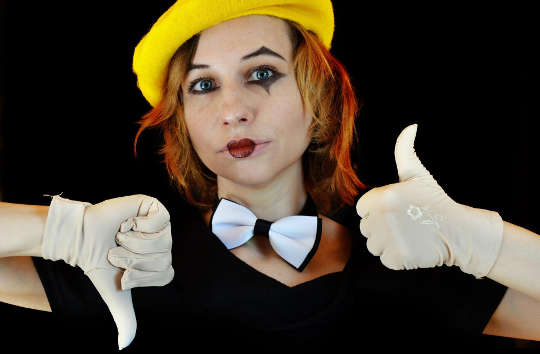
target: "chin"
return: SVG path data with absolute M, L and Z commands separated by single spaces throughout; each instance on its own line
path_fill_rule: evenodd
M 275 174 L 270 173 L 265 169 L 255 168 L 248 171 L 242 171 L 242 170 L 220 174 L 217 175 L 229 182 L 239 185 L 255 187 L 258 186 L 263 186 L 271 182 L 275 178 Z

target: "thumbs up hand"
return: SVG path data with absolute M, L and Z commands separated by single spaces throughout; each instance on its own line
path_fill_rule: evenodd
M 42 257 L 51 260 L 63 260 L 72 266 L 79 266 L 90 279 L 109 309 L 118 328 L 118 345 L 120 350 L 130 344 L 135 336 L 137 324 L 131 296 L 131 290 L 122 290 L 137 286 L 164 285 L 172 280 L 173 273 L 170 264 L 170 253 L 172 242 L 170 231 L 169 214 L 163 205 L 155 198 L 139 194 L 107 200 L 95 205 L 54 196 L 50 206 L 42 242 Z M 128 269 L 124 271 L 111 263 L 108 259 L 109 255 L 127 268 L 138 268 L 138 271 Z M 120 251 L 115 242 L 115 237 L 132 249 Z M 128 233 L 129 228 L 135 230 Z
M 502 243 L 503 221 L 497 212 L 474 208 L 457 203 L 448 196 L 421 162 L 415 153 L 414 144 L 417 128 L 417 123 L 405 128 L 397 139 L 394 152 L 400 182 L 372 189 L 363 195 L 356 204 L 357 213 L 362 219 L 360 223 L 360 231 L 367 239 L 367 248 L 374 256 L 380 256 L 381 262 L 388 268 L 396 270 L 436 267 L 444 264 L 448 266 L 458 265 L 461 270 L 478 278 L 486 277 L 496 260 Z

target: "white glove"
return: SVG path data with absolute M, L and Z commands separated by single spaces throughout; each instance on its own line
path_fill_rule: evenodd
M 414 144 L 417 128 L 417 123 L 405 128 L 398 137 L 395 147 L 395 158 L 400 182 L 372 189 L 363 195 L 356 204 L 357 213 L 362 219 L 360 223 L 360 231 L 367 239 L 367 248 L 374 256 L 380 256 L 381 262 L 387 267 L 394 270 L 424 268 L 445 265 L 449 266 L 458 265 L 463 272 L 482 278 L 487 275 L 497 259 L 502 242 L 503 232 L 503 220 L 497 212 L 469 207 L 455 202 L 447 195 L 420 161 L 415 153 Z
M 121 280 L 122 289 L 127 290 L 135 287 L 162 286 L 167 284 L 174 278 L 174 271 L 172 265 L 172 239 L 170 217 L 163 205 L 157 199 L 155 203 L 144 203 L 139 211 L 139 215 L 144 216 L 131 217 L 122 223 L 115 239 L 120 246 L 110 249 L 107 257 L 110 263 L 125 270 Z M 151 230 L 159 230 L 155 232 Z
M 62 260 L 71 265 L 80 267 L 90 279 L 109 309 L 117 326 L 118 332 L 118 345 L 121 350 L 131 343 L 135 335 L 137 326 L 130 290 L 123 291 L 120 283 L 133 287 L 141 283 L 147 286 L 155 281 L 148 282 L 137 278 L 141 273 L 130 271 L 125 271 L 126 281 L 122 275 L 122 270 L 112 265 L 107 259 L 109 249 L 117 249 L 115 239 L 122 223 L 126 221 L 123 231 L 127 231 L 133 226 L 137 231 L 151 233 L 146 239 L 139 232 L 139 242 L 134 242 L 129 233 L 119 235 L 119 241 L 129 238 L 131 247 L 144 254 L 145 261 L 132 264 L 143 264 L 145 269 L 164 268 L 162 263 L 154 267 L 148 265 L 149 250 L 157 250 L 164 252 L 170 252 L 172 241 L 170 234 L 169 214 L 163 205 L 155 198 L 140 194 L 105 200 L 95 205 L 54 196 L 51 202 L 42 240 L 42 257 L 53 261 Z M 171 266 L 167 271 L 170 278 L 166 283 L 162 272 L 155 273 L 160 278 L 159 285 L 163 285 L 171 280 L 174 273 Z

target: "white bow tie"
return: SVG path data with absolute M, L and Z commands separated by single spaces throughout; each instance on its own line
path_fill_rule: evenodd
M 211 218 L 211 230 L 222 242 L 229 249 L 240 247 L 255 235 L 259 235 L 268 237 L 271 245 L 276 252 L 280 256 L 298 271 L 302 271 L 314 255 L 320 242 L 322 226 L 322 219 L 316 216 L 297 215 L 284 217 L 273 222 L 257 218 L 253 212 L 244 206 L 225 198 L 221 198 Z M 306 204 L 312 203 L 309 196 Z

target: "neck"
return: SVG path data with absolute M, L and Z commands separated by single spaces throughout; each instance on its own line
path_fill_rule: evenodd
M 282 173 L 266 183 L 257 185 L 247 185 L 239 184 L 218 175 L 217 181 L 218 185 L 218 197 L 228 199 L 238 203 L 250 209 L 258 218 L 267 220 L 272 222 L 284 217 L 297 214 L 302 210 L 307 198 L 307 194 L 303 179 L 302 163 L 298 163 L 285 169 Z

